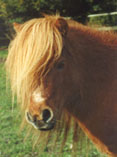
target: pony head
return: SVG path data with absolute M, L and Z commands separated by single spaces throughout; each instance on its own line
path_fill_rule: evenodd
M 6 63 L 7 71 L 10 77 L 12 93 L 17 96 L 17 100 L 21 105 L 22 111 L 25 111 L 25 115 L 28 122 L 30 123 L 36 128 L 40 130 L 50 130 L 59 124 L 64 122 L 59 122 L 62 117 L 67 117 L 68 113 L 66 110 L 66 106 L 70 106 L 75 103 L 76 99 L 79 99 L 79 93 L 75 87 L 76 87 L 79 81 L 74 78 L 77 77 L 75 74 L 71 74 L 73 70 L 78 70 L 75 64 L 75 60 L 71 62 L 71 58 L 73 58 L 72 54 L 69 52 L 70 50 L 69 40 L 67 38 L 68 32 L 69 30 L 67 21 L 59 16 L 46 16 L 45 18 L 35 19 L 29 21 L 24 23 L 25 24 L 20 24 L 14 23 L 14 28 L 16 31 L 16 35 L 14 39 L 11 43 L 9 47 L 9 54 Z

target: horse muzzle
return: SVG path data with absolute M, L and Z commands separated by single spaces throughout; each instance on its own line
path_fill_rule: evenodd
M 42 119 L 40 120 L 37 115 L 33 115 L 33 117 L 30 112 L 26 112 L 26 118 L 27 122 L 31 124 L 32 126 L 33 124 L 33 127 L 39 130 L 44 131 L 48 131 L 53 129 L 55 125 L 56 122 L 53 116 L 52 111 L 51 113 L 49 109 L 44 109 L 42 113 Z

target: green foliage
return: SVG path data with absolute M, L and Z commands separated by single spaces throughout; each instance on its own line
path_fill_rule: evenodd
M 87 15 L 95 13 L 109 12 L 116 11 L 117 9 L 117 0 L 105 0 L 101 1 L 97 0 L 0 0 L 0 46 L 4 46 L 9 44 L 9 39 L 11 39 L 12 30 L 12 23 L 15 22 L 21 23 L 25 21 L 33 18 L 40 17 L 44 14 L 43 13 L 50 14 L 61 13 L 59 14 L 66 17 L 70 17 L 82 23 L 87 23 L 89 19 L 88 20 Z M 109 17 L 100 17 L 97 19 L 94 18 L 89 20 L 91 23 L 96 21 L 96 24 L 99 24 L 101 21 L 101 24 L 108 25 L 117 25 L 117 22 L 116 17 L 107 16 Z
M 111 0 L 105 0 L 101 1 L 97 0 L 0 0 L 0 16 L 3 17 L 8 20 L 16 19 L 16 22 L 19 18 L 19 21 L 25 20 L 36 17 L 40 17 L 42 14 L 43 13 L 50 13 L 48 14 L 59 12 L 62 14 L 60 15 L 71 17 L 74 19 L 84 22 L 86 21 L 88 13 L 89 14 L 94 13 L 111 12 L 116 10 L 117 8 L 117 1 L 115 0 L 109 1 Z
M 107 11 L 107 13 L 115 11 L 117 11 L 117 0 L 105 0 L 101 1 L 97 0 L 92 0 L 92 8 L 90 13 L 94 13 L 92 14 L 97 13 L 106 13 Z
M 87 0 L 78 0 L 80 1 L 74 0 L 38 0 L 5 0 L 0 0 L 0 16 L 1 16 L 8 19 L 15 19 L 18 17 L 22 18 L 22 20 L 26 20 L 32 18 L 41 16 L 42 13 L 50 13 L 48 14 L 59 12 L 64 16 L 69 16 L 81 19 L 82 16 L 83 21 L 86 17 L 86 16 L 90 9 L 90 2 Z

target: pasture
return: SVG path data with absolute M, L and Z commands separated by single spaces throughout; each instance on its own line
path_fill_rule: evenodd
M 1 52 L 0 50 L 0 157 L 55 157 L 53 156 L 60 157 L 71 157 L 71 146 L 70 137 L 72 133 L 70 133 L 68 140 L 64 149 L 62 153 L 60 154 L 59 154 L 56 149 L 54 153 L 50 151 L 46 148 L 40 156 L 40 153 L 38 151 L 38 147 L 34 148 L 32 148 L 32 140 L 31 136 L 26 139 L 26 141 L 24 141 L 26 134 L 26 129 L 20 131 L 21 117 L 19 113 L 19 111 L 16 104 L 12 107 L 14 108 L 12 110 L 11 94 L 9 89 L 8 88 L 6 93 L 6 86 L 5 73 L 4 62 L 7 55 L 7 51 L 6 50 L 2 50 Z M 91 149 L 89 149 L 87 157 L 104 157 L 104 155 L 97 151 L 97 149 L 89 142 L 88 145 L 90 144 Z M 80 155 L 77 154 L 77 156 L 82 157 L 86 157 L 86 150 L 85 148 L 86 144 L 84 141 L 84 148 L 81 153 L 79 150 Z M 58 144 L 59 146 L 59 142 L 60 142 L 59 140 Z

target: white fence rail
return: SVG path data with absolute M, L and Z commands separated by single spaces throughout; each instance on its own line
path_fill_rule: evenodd
M 109 13 L 105 13 L 99 14 L 88 15 L 89 19 L 91 17 L 93 17 L 106 16 L 111 15 L 117 15 L 117 12 L 113 12 Z
M 108 13 L 96 14 L 88 15 L 88 18 L 92 18 L 95 17 L 93 18 L 97 17 L 106 16 L 110 16 L 117 15 L 117 12 L 112 12 Z M 109 31 L 110 30 L 117 31 L 117 24 L 116 26 L 108 27 L 103 27 L 103 26 L 99 28 L 96 29 L 100 30 Z

